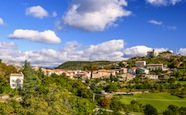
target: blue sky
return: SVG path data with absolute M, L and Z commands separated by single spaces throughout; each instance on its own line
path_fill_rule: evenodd
M 94 0 L 48 0 L 47 2 L 42 0 L 5 0 L 0 5 L 0 50 L 1 52 L 0 59 L 8 59 L 23 62 L 26 58 L 34 65 L 51 66 L 55 66 L 66 61 L 75 60 L 123 60 L 137 55 L 141 56 L 145 55 L 148 50 L 156 49 L 157 53 L 162 51 L 171 50 L 186 56 L 186 22 L 185 24 L 186 16 L 186 0 L 100 0 L 102 1 Z

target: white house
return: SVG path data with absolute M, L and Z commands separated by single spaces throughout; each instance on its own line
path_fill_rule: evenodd
M 159 70 L 157 69 L 163 70 L 163 64 L 147 64 L 147 67 L 146 68 L 150 70 Z
M 18 89 L 22 89 L 23 88 L 23 84 L 24 76 L 22 73 L 17 74 L 19 73 L 12 73 L 10 76 L 10 87 L 13 89 L 17 88 Z
M 158 75 L 156 75 L 146 74 L 145 77 L 149 79 L 158 80 Z

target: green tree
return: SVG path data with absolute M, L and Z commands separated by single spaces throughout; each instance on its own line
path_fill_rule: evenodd
M 110 85 L 108 85 L 105 89 L 106 92 L 116 92 L 118 88 L 117 84 L 115 83 L 110 83 Z
M 139 101 L 133 100 L 132 100 L 130 105 L 129 106 L 131 107 L 132 111 L 137 112 L 141 112 L 142 110 L 142 105 Z
M 111 100 L 110 108 L 114 111 L 122 111 L 123 107 L 122 109 L 122 104 L 119 98 L 117 97 L 113 97 Z
M 147 115 L 158 115 L 157 109 L 152 106 L 153 105 L 148 104 L 146 106 L 145 104 L 144 114 Z
M 181 107 L 179 110 L 179 114 L 182 115 L 186 115 L 186 107 Z
M 173 111 L 169 110 L 165 110 L 163 113 L 163 115 L 176 115 Z
M 24 70 L 23 69 L 24 79 L 24 86 L 23 84 L 24 93 L 26 94 L 34 92 L 37 88 L 39 88 L 41 82 L 37 75 L 37 74 L 31 67 L 29 62 L 25 61 Z

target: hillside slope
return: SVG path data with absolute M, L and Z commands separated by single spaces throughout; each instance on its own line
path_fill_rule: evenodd
M 91 66 L 92 65 L 100 67 L 105 67 L 103 66 L 111 65 L 117 62 L 107 61 L 92 61 L 94 62 L 88 61 L 69 61 L 67 62 L 66 62 L 58 66 L 56 69 L 60 69 L 71 70 L 83 70 L 85 66 L 86 67 Z

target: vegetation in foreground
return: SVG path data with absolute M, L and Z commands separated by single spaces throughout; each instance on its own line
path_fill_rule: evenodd
M 62 76 L 58 76 L 54 74 L 50 76 L 46 76 L 41 72 L 43 71 L 35 71 L 33 70 L 28 62 L 26 62 L 25 65 L 23 72 L 25 76 L 24 83 L 24 89 L 20 90 L 16 90 L 16 94 L 15 92 L 14 95 L 18 95 L 22 97 L 22 101 L 20 102 L 14 100 L 10 100 L 5 102 L 0 102 L 0 113 L 1 115 L 14 114 L 21 115 L 19 114 L 26 115 L 24 114 L 35 115 L 72 115 L 74 114 L 79 115 L 85 115 L 90 114 L 92 113 L 94 108 L 95 108 L 95 104 L 92 101 L 92 91 L 85 86 L 81 81 L 77 80 L 72 80 L 65 78 Z M 13 96 L 13 92 L 8 92 L 9 94 Z

